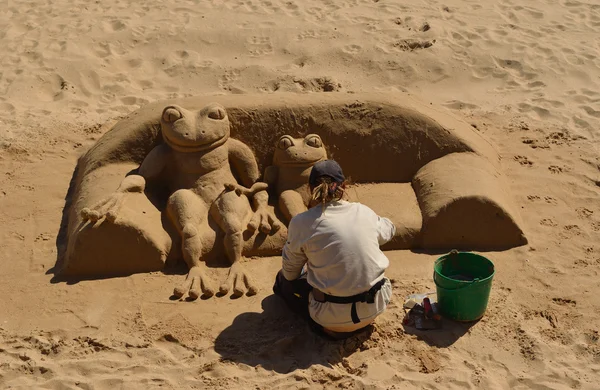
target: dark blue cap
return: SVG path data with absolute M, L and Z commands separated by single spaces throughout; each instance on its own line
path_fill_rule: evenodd
M 310 174 L 309 179 L 309 185 L 312 187 L 316 187 L 319 183 L 319 178 L 326 176 L 331 178 L 333 182 L 340 184 L 344 182 L 345 178 L 341 167 L 336 161 L 332 160 L 326 160 L 315 163 L 313 167 Z

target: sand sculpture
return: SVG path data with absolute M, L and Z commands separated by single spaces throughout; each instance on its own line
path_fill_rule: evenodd
M 256 288 L 240 263 L 243 245 L 243 232 L 246 226 L 251 233 L 259 228 L 265 234 L 282 227 L 268 206 L 267 184 L 257 182 L 260 176 L 258 166 L 252 150 L 240 141 L 230 138 L 230 125 L 225 108 L 218 104 L 211 104 L 196 112 L 192 112 L 176 105 L 165 107 L 161 117 L 161 133 L 164 141 L 152 149 L 142 162 L 136 174 L 125 177 L 116 192 L 92 208 L 82 208 L 82 220 L 96 222 L 105 215 L 108 223 L 115 223 L 126 192 L 144 192 L 146 180 L 156 179 L 162 174 L 169 193 L 166 209 L 167 215 L 180 236 L 184 260 L 190 269 L 184 286 L 176 287 L 173 294 L 181 298 L 187 291 L 193 299 L 200 297 L 200 291 L 211 297 L 215 291 L 204 270 L 203 254 L 205 248 L 216 245 L 206 222 L 209 213 L 224 234 L 224 250 L 231 264 L 228 280 L 220 286 L 220 293 L 227 294 L 232 284 L 236 294 L 244 294 L 240 284 L 244 282 L 250 294 L 256 293 Z M 254 202 L 255 211 L 250 207 L 249 197 Z M 232 167 L 236 172 L 240 185 L 232 171 Z
M 288 223 L 293 216 L 307 210 L 310 199 L 310 191 L 308 185 L 308 181 L 311 169 L 316 162 L 327 159 L 327 153 L 321 138 L 316 134 L 310 134 L 305 137 L 295 139 L 289 135 L 283 135 L 276 144 L 273 160 L 273 165 L 267 167 L 264 176 L 266 182 L 279 200 L 278 203 L 279 209 Z
M 381 215 L 391 218 L 397 226 L 396 236 L 384 249 L 437 249 L 498 250 L 526 244 L 518 214 L 506 189 L 497 154 L 493 147 L 467 124 L 442 111 L 402 94 L 373 93 L 369 94 L 278 94 L 195 97 L 147 105 L 117 123 L 79 160 L 72 184 L 67 232 L 68 242 L 60 274 L 73 277 L 104 277 L 161 270 L 183 257 L 190 270 L 184 284 L 175 288 L 175 296 L 209 294 L 215 292 L 204 271 L 204 263 L 227 257 L 232 265 L 228 280 L 220 287 L 224 293 L 232 285 L 236 294 L 242 293 L 244 281 L 250 294 L 256 291 L 248 271 L 239 262 L 240 257 L 279 255 L 285 241 L 289 219 L 306 208 L 308 194 L 304 183 L 313 163 L 328 156 L 337 160 L 354 183 L 347 192 L 351 200 L 363 202 Z

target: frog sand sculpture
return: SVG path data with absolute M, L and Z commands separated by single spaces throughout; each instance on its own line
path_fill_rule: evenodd
M 288 93 L 194 97 L 154 103 L 143 107 L 116 123 L 79 159 L 70 188 L 66 213 L 66 242 L 57 264 L 58 276 L 73 278 L 107 277 L 162 270 L 183 258 L 190 269 L 186 282 L 174 290 L 178 297 L 188 292 L 192 298 L 214 292 L 202 264 L 227 257 L 233 265 L 222 291 L 233 285 L 235 293 L 242 293 L 244 282 L 250 294 L 257 290 L 251 281 L 251 261 L 241 264 L 239 258 L 280 255 L 287 233 L 286 225 L 291 217 L 305 209 L 308 193 L 302 184 L 312 163 L 329 156 L 339 162 L 354 184 L 346 190 L 350 200 L 360 201 L 394 222 L 397 227 L 395 238 L 382 249 L 430 249 L 499 250 L 527 244 L 520 218 L 507 188 L 496 149 L 469 125 L 448 113 L 400 92 L 351 94 L 331 93 L 296 94 Z M 225 136 L 212 138 L 211 131 Z
M 264 180 L 279 199 L 278 203 L 279 209 L 284 216 L 287 223 L 296 215 L 306 210 L 310 200 L 310 193 L 308 185 L 309 176 L 313 165 L 318 162 L 327 159 L 327 152 L 321 138 L 316 134 L 310 134 L 303 138 L 294 138 L 289 135 L 284 135 L 277 141 L 273 159 L 273 165 L 267 167 L 264 176 Z
M 152 149 L 142 162 L 136 174 L 126 176 L 114 194 L 90 208 L 83 208 L 81 213 L 84 221 L 88 220 L 94 222 L 105 216 L 110 224 L 116 221 L 127 192 L 144 192 L 146 180 L 158 178 L 163 172 L 167 173 L 166 183 L 169 194 L 165 212 L 181 238 L 183 258 L 190 270 L 183 286 L 175 288 L 174 295 L 180 297 L 189 291 L 190 298 L 199 298 L 200 290 L 209 297 L 216 293 L 204 269 L 203 257 L 205 248 L 211 248 L 215 243 L 206 223 L 209 213 L 224 234 L 224 250 L 231 264 L 228 280 L 220 286 L 220 292 L 226 294 L 233 283 L 236 295 L 244 294 L 240 284 L 244 281 L 250 294 L 256 293 L 256 288 L 240 263 L 243 246 L 243 233 L 245 225 L 252 232 L 260 228 L 262 232 L 269 233 L 271 229 L 278 230 L 281 226 L 277 219 L 268 208 L 267 184 L 257 182 L 260 176 L 257 162 L 250 148 L 241 142 L 230 138 L 230 126 L 225 108 L 218 104 L 211 104 L 196 112 L 192 112 L 176 105 L 170 105 L 164 109 L 161 118 L 161 132 L 164 141 Z M 236 171 L 242 185 L 239 184 L 231 169 Z M 252 198 L 255 208 L 253 213 L 248 198 Z

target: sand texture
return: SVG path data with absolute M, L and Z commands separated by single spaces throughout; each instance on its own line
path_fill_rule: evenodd
M 215 388 L 330 389 L 464 389 L 597 389 L 600 382 L 600 75 L 600 5 L 591 0 L 394 1 L 390 0 L 237 0 L 116 2 L 118 1 L 2 1 L 0 11 L 0 388 L 94 389 Z M 120 277 L 60 281 L 57 264 L 67 253 L 73 220 L 82 208 L 110 193 L 158 141 L 160 113 L 167 101 L 195 110 L 215 100 L 225 105 L 232 119 L 232 137 L 252 146 L 261 171 L 272 163 L 270 151 L 283 133 L 296 138 L 319 133 L 331 158 L 337 158 L 356 184 L 349 195 L 405 222 L 391 247 L 410 247 L 410 240 L 457 240 L 470 247 L 474 238 L 496 246 L 485 218 L 474 223 L 457 197 L 496 211 L 506 226 L 518 225 L 528 244 L 484 253 L 497 266 L 487 314 L 476 324 L 445 323 L 442 331 L 420 331 L 402 327 L 402 299 L 410 293 L 433 291 L 433 261 L 441 254 L 422 250 L 388 250 L 395 299 L 369 334 L 334 343 L 313 334 L 270 293 L 280 258 L 256 257 L 242 261 L 260 289 L 259 294 L 232 299 L 228 296 L 192 301 L 168 298 L 185 277 L 185 266 L 166 273 L 157 270 L 170 259 L 173 243 L 152 200 L 140 194 L 126 200 L 121 210 L 147 222 L 114 224 L 120 233 L 96 231 L 110 237 L 102 255 L 86 254 L 96 264 L 112 268 L 126 242 L 142 237 L 152 244 L 131 253 Z M 378 100 L 383 113 L 404 106 L 393 127 L 427 132 L 387 132 L 374 105 Z M 447 172 L 461 172 L 480 185 L 439 193 L 437 187 L 457 184 Z M 443 228 L 448 221 L 471 225 L 464 238 Z M 229 269 L 219 265 L 206 270 L 214 281 L 224 281 Z M 148 269 L 127 270 L 127 264 L 147 264 Z M 427 148 L 414 147 L 432 139 Z

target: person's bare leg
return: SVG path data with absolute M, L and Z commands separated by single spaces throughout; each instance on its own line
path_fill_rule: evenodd
M 172 194 L 168 200 L 167 209 L 168 214 L 181 236 L 182 240 L 182 245 L 183 257 L 189 268 L 188 274 L 184 283 L 174 289 L 174 296 L 181 297 L 188 292 L 191 299 L 197 299 L 202 293 L 207 296 L 213 296 L 215 291 L 210 280 L 206 274 L 206 265 L 200 258 L 203 246 L 202 236 L 198 230 L 203 220 L 207 218 L 208 210 L 203 200 L 190 190 L 179 190 Z
M 234 295 L 239 296 L 244 294 L 243 284 L 248 290 L 248 295 L 252 295 L 256 294 L 258 290 L 252 279 L 240 262 L 244 243 L 243 237 L 244 223 L 249 215 L 252 211 L 247 197 L 243 195 L 239 195 L 234 191 L 224 192 L 215 202 L 211 209 L 211 213 L 225 234 L 224 243 L 226 255 L 230 262 L 231 266 L 227 279 L 220 287 L 220 293 L 227 294 L 233 285 Z

